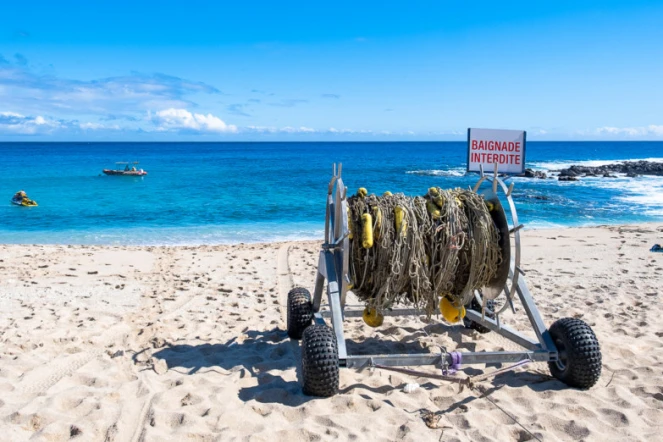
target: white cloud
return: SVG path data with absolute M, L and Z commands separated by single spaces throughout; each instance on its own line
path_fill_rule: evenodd
M 93 131 L 100 130 L 120 130 L 121 128 L 117 124 L 113 125 L 106 125 L 101 123 L 91 122 L 87 122 L 85 123 L 80 123 L 79 125 L 80 129 L 87 131 L 89 130 Z
M 203 94 L 208 95 L 221 94 L 218 89 L 205 83 L 157 73 L 151 74 L 132 73 L 128 75 L 82 80 L 61 77 L 51 74 L 45 74 L 34 70 L 26 63 L 21 62 L 24 58 L 16 56 L 16 62 L 0 61 L 0 102 L 26 114 L 87 115 L 93 114 L 102 115 L 123 113 L 135 116 L 151 109 L 186 108 L 195 104 L 188 98 Z
M 330 127 L 326 132 L 330 134 L 353 134 L 360 133 L 365 134 L 372 133 L 372 131 L 368 130 L 359 130 L 343 129 L 339 129 L 332 127 Z
M 273 127 L 259 126 L 248 126 L 244 128 L 246 129 L 245 130 L 249 132 L 264 133 L 277 133 L 278 129 Z
M 18 113 L 12 112 L 0 112 L 0 116 L 6 117 L 10 118 L 8 117 L 26 118 L 24 116 Z
M 305 134 L 320 133 L 320 131 L 313 128 L 302 126 L 298 127 L 294 127 L 288 126 L 280 128 L 265 126 L 249 126 L 242 128 L 242 131 L 248 132 L 261 133 L 278 134 L 276 133 L 298 134 Z
M 663 136 L 663 125 L 649 125 L 648 128 L 650 132 L 651 133 L 658 136 Z
M 0 133 L 28 135 L 50 133 L 54 130 L 62 127 L 62 123 L 56 120 L 45 118 L 42 116 L 31 117 L 13 112 L 0 112 Z
M 211 114 L 206 115 L 202 114 L 192 113 L 185 109 L 170 108 L 156 112 L 150 119 L 157 127 L 157 131 L 191 131 L 205 133 L 235 133 L 238 131 L 236 126 L 227 124 L 219 118 Z
M 622 136 L 623 137 L 659 137 L 663 136 L 663 125 L 647 125 L 649 126 L 633 127 L 612 127 L 608 126 L 599 128 L 595 131 L 597 135 Z
M 290 127 L 288 127 L 290 126 L 279 129 L 278 132 L 287 133 L 315 133 L 316 131 L 315 129 L 307 127 L 303 127 L 303 126 L 298 128 Z
M 316 129 L 304 126 L 296 127 L 288 126 L 280 128 L 265 126 L 248 126 L 240 129 L 241 131 L 258 133 L 281 134 L 313 134 L 336 135 L 361 134 L 372 134 L 373 132 L 369 130 L 338 129 L 333 127 L 326 129 Z M 413 132 L 409 132 L 408 134 L 413 134 Z

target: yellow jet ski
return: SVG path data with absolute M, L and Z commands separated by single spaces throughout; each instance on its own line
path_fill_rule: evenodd
M 25 192 L 21 190 L 14 195 L 11 200 L 11 203 L 20 206 L 29 207 L 33 207 L 38 206 L 37 202 L 28 198 Z

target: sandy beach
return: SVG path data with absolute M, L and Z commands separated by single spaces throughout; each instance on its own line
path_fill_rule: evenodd
M 660 440 L 663 423 L 663 306 L 663 254 L 648 251 L 654 243 L 663 243 L 663 223 L 637 225 L 524 231 L 523 266 L 531 290 L 547 325 L 562 317 L 580 317 L 593 327 L 603 350 L 603 374 L 597 385 L 589 391 L 572 390 L 550 376 L 546 363 L 536 363 L 484 381 L 473 391 L 438 381 L 381 371 L 341 369 L 340 394 L 324 400 L 303 395 L 298 381 L 300 349 L 285 333 L 285 298 L 293 286 L 313 288 L 319 242 L 305 242 L 188 247 L 0 246 L 0 439 L 10 441 L 33 440 L 56 441 L 73 439 L 91 441 L 228 440 L 284 441 L 332 440 L 492 441 L 559 440 L 643 441 Z M 438 318 L 427 324 L 420 317 L 386 318 L 384 326 L 371 330 L 359 318 L 346 321 L 349 348 L 359 352 L 429 352 L 444 344 L 447 349 L 482 350 L 517 349 L 515 345 L 493 333 L 482 335 L 463 327 L 446 325 Z M 521 308 L 516 315 L 506 314 L 503 320 L 520 330 L 529 330 L 526 318 Z M 481 366 L 466 366 L 464 376 L 495 370 Z M 403 385 L 416 382 L 422 386 L 412 393 L 403 392 Z M 437 422 L 429 427 L 424 421 L 425 415 Z

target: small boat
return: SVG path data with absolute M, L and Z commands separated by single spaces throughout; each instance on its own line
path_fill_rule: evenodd
M 30 199 L 25 192 L 21 190 L 14 195 L 11 200 L 12 204 L 25 207 L 34 207 L 38 205 L 36 201 Z
M 148 173 L 142 169 L 137 169 L 136 165 L 140 163 L 136 162 L 131 163 L 127 162 L 117 162 L 116 165 L 124 165 L 124 168 L 120 167 L 113 169 L 103 169 L 103 173 L 107 175 L 135 176 L 144 176 Z M 129 164 L 134 164 L 130 168 Z

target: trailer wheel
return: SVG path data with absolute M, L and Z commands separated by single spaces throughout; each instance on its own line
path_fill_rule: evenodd
M 288 293 L 287 306 L 287 331 L 288 335 L 291 339 L 300 340 L 305 329 L 311 325 L 313 318 L 313 312 L 310 293 L 307 289 L 298 287 L 293 289 Z
M 305 330 L 303 334 L 302 347 L 302 364 L 303 390 L 304 394 L 312 396 L 330 397 L 336 394 L 339 388 L 339 363 L 337 343 L 335 335 L 332 329 L 325 325 L 313 325 Z
M 492 330 L 476 322 L 466 318 L 463 318 L 463 320 L 465 327 L 471 329 L 475 330 L 479 333 L 484 334 L 488 333 Z M 495 304 L 494 300 L 488 300 L 487 303 L 485 315 L 489 318 L 494 319 L 494 308 Z M 480 312 L 482 311 L 482 305 L 478 302 L 476 298 L 472 298 L 472 300 L 468 306 L 471 309 Z
M 551 373 L 554 377 L 572 387 L 587 389 L 595 385 L 601 375 L 602 359 L 599 343 L 591 327 L 582 320 L 574 318 L 562 318 L 553 323 L 549 330 L 558 352 L 558 360 L 548 362 Z

